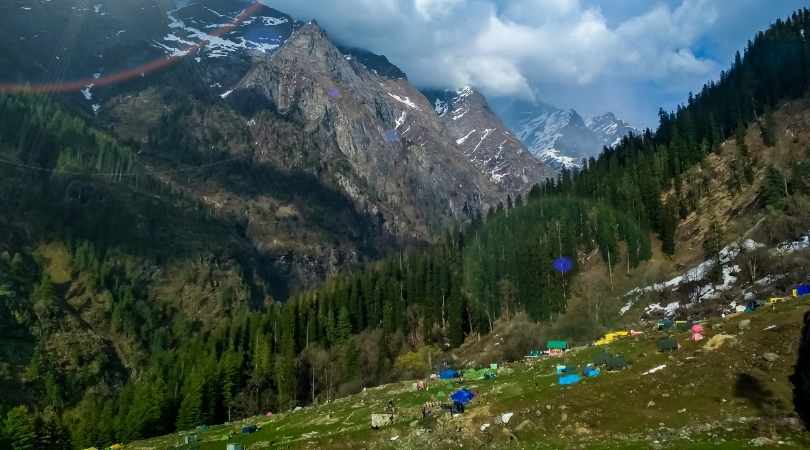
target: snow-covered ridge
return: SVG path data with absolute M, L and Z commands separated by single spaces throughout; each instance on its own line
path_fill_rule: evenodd
M 583 159 L 597 156 L 606 146 L 616 146 L 627 134 L 638 131 L 611 113 L 604 114 L 585 120 L 573 109 L 563 109 L 540 102 L 535 103 L 526 101 L 506 99 L 494 105 L 499 115 L 533 154 L 551 166 L 558 168 L 574 169 L 579 167 Z
M 580 168 L 580 161 L 575 158 L 567 156 L 563 156 L 560 151 L 554 148 L 549 148 L 535 155 L 540 160 L 548 164 L 571 170 Z

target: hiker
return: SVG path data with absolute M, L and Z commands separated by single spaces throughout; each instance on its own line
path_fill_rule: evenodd
M 395 415 L 395 408 L 394 403 L 392 399 L 390 399 L 388 403 L 387 410 L 388 413 L 393 415 L 394 413 Z

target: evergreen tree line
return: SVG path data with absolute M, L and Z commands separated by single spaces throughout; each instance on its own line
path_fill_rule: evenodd
M 525 311 L 537 320 L 546 320 L 565 311 L 567 294 L 562 286 L 574 284 L 579 256 L 596 251 L 617 266 L 627 258 L 631 266 L 649 256 L 649 242 L 631 218 L 588 201 L 540 197 L 537 189 L 525 202 L 519 198 L 462 230 L 451 231 L 438 243 L 425 250 L 405 252 L 373 264 L 364 270 L 333 277 L 321 287 L 255 312 L 242 304 L 208 330 L 176 311 L 164 311 L 149 299 L 148 280 L 127 257 L 82 240 L 69 245 L 71 266 L 83 277 L 85 288 L 99 301 L 107 303 L 105 320 L 96 324 L 96 330 L 141 349 L 142 360 L 128 362 L 135 370 L 119 373 L 103 355 L 87 364 L 88 370 L 67 373 L 53 363 L 47 348 L 37 344 L 28 369 L 38 401 L 27 407 L 4 408 L 9 425 L 3 428 L 5 442 L 46 442 L 55 439 L 74 448 L 107 445 L 195 427 L 326 400 L 407 375 L 438 369 L 440 350 L 458 345 L 469 335 L 489 332 L 495 319 Z M 1 323 L 28 330 L 34 341 L 60 331 L 60 295 L 34 259 L 18 256 L 0 258 L 3 292 L 12 308 Z M 557 273 L 552 262 L 563 255 L 575 262 L 569 273 Z

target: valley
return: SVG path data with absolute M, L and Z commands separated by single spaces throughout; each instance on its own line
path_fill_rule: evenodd
M 296 6 L 237 0 L 64 0 L 14 0 L 0 6 L 0 448 L 16 449 L 224 449 L 229 442 L 249 448 L 803 448 L 809 445 L 804 398 L 810 391 L 807 297 L 791 295 L 810 282 L 810 47 L 810 9 L 800 9 L 753 35 L 729 67 L 671 111 L 660 110 L 656 129 L 639 130 L 624 120 L 630 99 L 591 119 L 527 96 L 526 90 L 493 89 L 492 78 L 509 87 L 538 75 L 520 64 L 504 65 L 505 51 L 471 77 L 458 59 L 435 56 L 436 83 L 425 83 L 424 58 L 447 51 L 437 39 L 459 34 L 438 29 L 435 47 L 376 38 L 359 20 L 355 36 L 332 17 L 301 17 Z M 431 23 L 461 7 L 403 3 L 419 22 Z M 520 21 L 495 7 L 487 33 L 500 33 Z M 393 422 L 372 431 L 371 416 L 395 407 Z M 569 386 L 554 372 L 559 363 L 584 378 Z M 463 387 L 476 395 L 464 409 L 448 397 Z M 592 344 L 617 329 L 628 335 L 604 346 Z M 466 380 L 436 378 L 449 368 L 468 373 Z M 569 348 L 561 357 L 538 357 L 538 350 Z M 370 41 L 392 50 L 387 56 L 361 45 Z M 695 342 L 684 324 L 701 326 L 702 339 Z M 495 41 L 477 40 L 465 49 L 491 48 Z M 605 80 L 577 78 L 577 90 Z M 403 58 L 403 49 L 419 48 L 417 59 Z

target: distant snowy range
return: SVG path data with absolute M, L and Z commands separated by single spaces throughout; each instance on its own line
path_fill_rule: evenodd
M 550 166 L 556 169 L 566 168 L 571 169 L 581 167 L 582 160 L 597 156 L 603 148 L 616 146 L 626 136 L 631 133 L 638 134 L 640 131 L 610 112 L 585 120 L 573 109 L 562 109 L 545 103 L 511 98 L 494 98 L 490 103 L 494 111 L 525 145 L 531 153 Z

